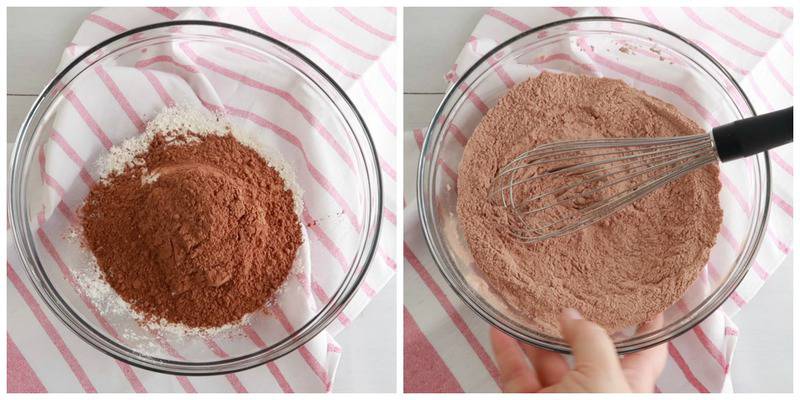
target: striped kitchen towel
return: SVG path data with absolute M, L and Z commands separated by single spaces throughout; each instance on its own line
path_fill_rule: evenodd
M 602 15 L 634 18 L 663 26 L 691 40 L 712 55 L 731 72 L 760 113 L 793 105 L 792 66 L 793 55 L 792 10 L 784 8 L 739 9 L 735 8 L 556 8 L 490 8 L 480 20 L 445 79 L 452 83 L 483 55 L 503 41 L 528 29 L 568 17 Z M 498 373 L 490 352 L 488 326 L 451 291 L 433 263 L 419 225 L 415 186 L 407 184 L 405 189 L 404 284 L 405 301 L 404 308 L 404 387 L 407 392 L 498 391 Z M 692 330 L 669 343 L 669 362 L 655 389 L 666 392 L 716 392 L 732 390 L 729 368 L 739 332 L 731 319 L 754 296 L 791 250 L 792 236 L 792 145 L 770 151 L 772 163 L 772 209 L 764 242 L 743 282 L 718 311 Z M 620 67 L 605 53 L 584 50 L 579 53 L 567 51 L 535 62 L 537 69 L 584 68 L 589 73 L 626 79 L 640 89 L 687 104 L 702 105 L 681 88 L 664 84 L 658 77 Z M 722 201 L 731 204 L 725 220 L 734 224 L 750 207 L 731 178 L 723 174 Z M 404 162 L 406 177 L 415 177 L 424 129 L 406 131 Z M 509 73 L 499 67 L 485 77 L 509 86 L 530 75 Z M 730 251 L 719 251 L 729 257 L 740 245 L 724 226 L 720 240 Z M 466 106 L 485 113 L 486 102 L 472 96 Z M 699 109 L 695 118 L 711 117 L 704 123 L 713 125 L 713 115 Z M 718 280 L 711 261 L 704 277 Z
M 393 72 L 397 58 L 395 8 L 150 8 L 102 8 L 88 15 L 62 56 L 60 69 L 100 41 L 130 29 L 157 22 L 190 19 L 221 21 L 250 28 L 276 38 L 300 51 L 331 75 L 351 98 L 367 123 L 377 150 L 384 185 L 381 236 L 371 267 L 360 289 L 341 315 L 323 332 L 295 352 L 265 366 L 223 376 L 201 377 L 178 377 L 135 368 L 107 357 L 82 341 L 58 321 L 33 290 L 11 238 L 8 243 L 8 362 L 7 379 L 9 392 L 173 392 L 291 392 L 330 391 L 343 350 L 334 337 L 353 321 L 392 277 L 397 266 L 394 257 L 396 224 L 396 143 L 395 106 L 397 88 Z M 154 55 L 142 52 L 137 64 L 154 68 L 93 68 L 90 72 L 94 86 L 90 93 L 79 91 L 83 86 L 66 94 L 51 140 L 39 157 L 43 192 L 51 205 L 39 214 L 42 228 L 56 220 L 69 220 L 80 205 L 70 194 L 77 184 L 84 192 L 95 178 L 83 166 L 88 160 L 85 142 L 107 147 L 115 141 L 112 133 L 122 125 L 126 129 L 141 129 L 148 109 L 172 103 L 175 90 L 193 94 L 193 82 L 212 81 L 215 87 L 230 87 L 237 96 L 220 96 L 206 102 L 226 107 L 236 124 L 272 134 L 284 157 L 302 160 L 314 145 L 315 131 L 325 131 L 326 120 L 305 107 L 302 94 L 266 90 L 256 75 L 246 77 L 229 73 L 208 59 L 224 62 L 247 54 L 197 54 L 188 48 L 175 49 L 175 55 Z M 306 159 L 295 172 L 299 180 L 308 179 L 303 191 L 326 198 L 331 208 L 345 214 L 335 236 L 313 225 L 306 234 L 325 244 L 310 255 L 315 266 L 308 281 L 303 282 L 310 310 L 322 307 L 337 289 L 345 260 L 340 249 L 351 248 L 357 237 L 350 198 L 339 193 L 335 171 L 348 167 L 344 156 L 340 159 Z M 51 231 L 39 228 L 37 239 L 48 252 L 45 262 L 58 264 L 62 271 L 69 271 Z M 282 111 L 279 116 L 247 109 L 239 102 L 257 98 Z M 126 92 L 146 90 L 153 103 L 145 105 L 127 99 Z M 292 330 L 292 314 L 277 315 L 276 329 Z M 325 216 L 329 211 L 306 206 L 307 218 Z M 218 355 L 225 351 L 211 342 L 208 350 Z M 252 341 L 270 340 L 251 334 Z M 96 313 L 99 324 L 104 317 Z

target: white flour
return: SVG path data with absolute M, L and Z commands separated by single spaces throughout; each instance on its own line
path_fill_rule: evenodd
M 145 132 L 111 148 L 97 163 L 101 183 L 107 183 L 105 178 L 123 172 L 127 166 L 143 165 L 142 157 L 157 133 L 165 133 L 169 143 L 184 144 L 198 141 L 199 137 L 212 134 L 222 136 L 230 132 L 239 142 L 255 151 L 273 168 L 278 171 L 285 183 L 285 188 L 292 192 L 296 214 L 302 221 L 302 191 L 289 164 L 259 135 L 239 129 L 231 124 L 225 115 L 184 105 L 177 105 L 163 110 L 147 124 Z M 190 328 L 182 324 L 171 323 L 164 320 L 147 322 L 143 315 L 133 310 L 130 305 L 120 297 L 104 278 L 95 258 L 89 251 L 85 250 L 85 256 L 89 260 L 86 268 L 71 270 L 83 293 L 92 301 L 100 313 L 115 320 L 133 319 L 137 323 L 117 328 L 128 344 L 140 350 L 152 352 L 158 348 L 152 340 L 153 333 L 175 337 L 196 336 L 214 336 L 225 333 L 232 333 L 248 322 L 251 315 L 246 315 L 239 321 L 216 328 Z M 294 264 L 293 271 L 302 271 L 306 266 L 303 261 L 307 259 L 307 237 L 303 231 L 304 240 Z M 160 177 L 156 172 L 142 176 L 142 185 L 155 182 Z M 80 236 L 77 232 L 71 231 L 66 234 L 68 239 L 78 241 Z

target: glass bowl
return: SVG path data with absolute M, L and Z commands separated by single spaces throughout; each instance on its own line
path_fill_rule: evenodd
M 465 143 L 481 119 L 487 107 L 491 107 L 514 84 L 536 75 L 543 70 L 617 78 L 636 88 L 670 103 L 706 128 L 755 115 L 754 110 L 742 90 L 726 70 L 710 55 L 684 38 L 661 27 L 631 19 L 604 17 L 586 17 L 559 21 L 526 31 L 500 44 L 470 67 L 451 88 L 434 115 L 423 145 L 418 172 L 418 202 L 423 230 L 434 260 L 451 287 L 482 318 L 515 338 L 552 351 L 569 353 L 569 348 L 561 338 L 548 335 L 535 328 L 539 325 L 507 305 L 476 268 L 456 215 L 457 173 Z M 756 156 L 721 165 L 723 189 L 719 197 L 724 214 L 725 235 L 720 234 L 711 252 L 710 261 L 702 270 L 698 279 L 678 301 L 663 313 L 664 326 L 638 332 L 632 326 L 611 335 L 620 354 L 641 350 L 675 338 L 703 321 L 730 296 L 744 277 L 762 240 L 770 203 L 770 165 L 767 152 Z
M 14 239 L 34 288 L 54 314 L 83 340 L 102 352 L 126 363 L 158 372 L 193 375 L 223 374 L 250 368 L 275 360 L 303 345 L 325 329 L 356 294 L 372 258 L 378 236 L 382 203 L 379 167 L 371 137 L 358 111 L 342 89 L 319 67 L 296 50 L 275 39 L 243 27 L 207 21 L 178 21 L 139 27 L 103 41 L 75 59 L 52 80 L 37 99 L 22 126 L 13 151 L 10 180 L 9 208 Z M 95 175 L 90 164 L 108 152 L 107 148 L 141 132 L 133 122 L 138 114 L 145 122 L 171 101 L 226 108 L 235 127 L 259 132 L 261 139 L 275 149 L 294 172 L 303 195 L 307 250 L 311 261 L 302 271 L 295 270 L 275 298 L 239 326 L 216 334 L 192 334 L 149 330 L 141 327 L 130 313 L 109 313 L 107 304 L 95 304 L 75 278 L 91 268 L 77 241 L 68 237 L 69 218 L 80 206 Z M 317 179 L 335 181 L 336 200 Z M 320 294 L 318 286 L 309 290 L 312 278 L 328 284 L 328 292 Z M 112 70 L 117 74 L 117 92 L 106 81 Z M 276 318 L 274 307 L 283 305 L 284 314 Z M 99 108 L 113 113 L 111 118 L 95 111 Z M 245 81 L 260 89 L 248 92 Z M 123 101 L 115 100 L 121 90 L 126 93 Z M 63 145 L 80 141 L 78 149 Z

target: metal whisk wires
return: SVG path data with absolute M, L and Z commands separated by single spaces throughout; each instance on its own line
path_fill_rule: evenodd
M 592 139 L 549 143 L 524 152 L 500 169 L 492 181 L 489 193 L 491 201 L 510 210 L 509 228 L 514 236 L 522 241 L 531 243 L 562 235 L 580 229 L 605 217 L 634 201 L 703 165 L 718 161 L 712 136 L 705 133 L 691 136 L 656 138 Z

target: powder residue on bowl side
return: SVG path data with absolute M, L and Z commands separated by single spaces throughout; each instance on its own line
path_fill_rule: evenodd
M 147 321 L 164 321 L 192 328 L 211 328 L 233 323 L 264 306 L 281 286 L 291 270 L 302 240 L 296 195 L 288 186 L 279 170 L 271 166 L 260 153 L 240 142 L 221 118 L 172 108 L 164 111 L 149 124 L 147 132 L 124 143 L 103 160 L 106 177 L 92 188 L 79 213 L 84 245 L 92 252 L 103 277 L 120 297 Z
M 720 184 L 718 167 L 713 165 L 694 172 L 637 201 L 603 221 L 565 236 L 531 244 L 522 243 L 511 236 L 506 223 L 511 217 L 508 210 L 491 202 L 488 195 L 491 180 L 499 169 L 517 155 L 540 144 L 561 140 L 606 137 L 674 136 L 700 133 L 704 130 L 671 105 L 632 88 L 619 80 L 545 72 L 514 87 L 485 115 L 467 144 L 459 169 L 457 210 L 464 233 L 477 266 L 493 288 L 514 309 L 537 324 L 546 333 L 558 336 L 557 317 L 563 308 L 572 307 L 612 332 L 645 322 L 663 311 L 679 299 L 696 278 L 707 261 L 721 224 L 722 212 L 719 203 Z

